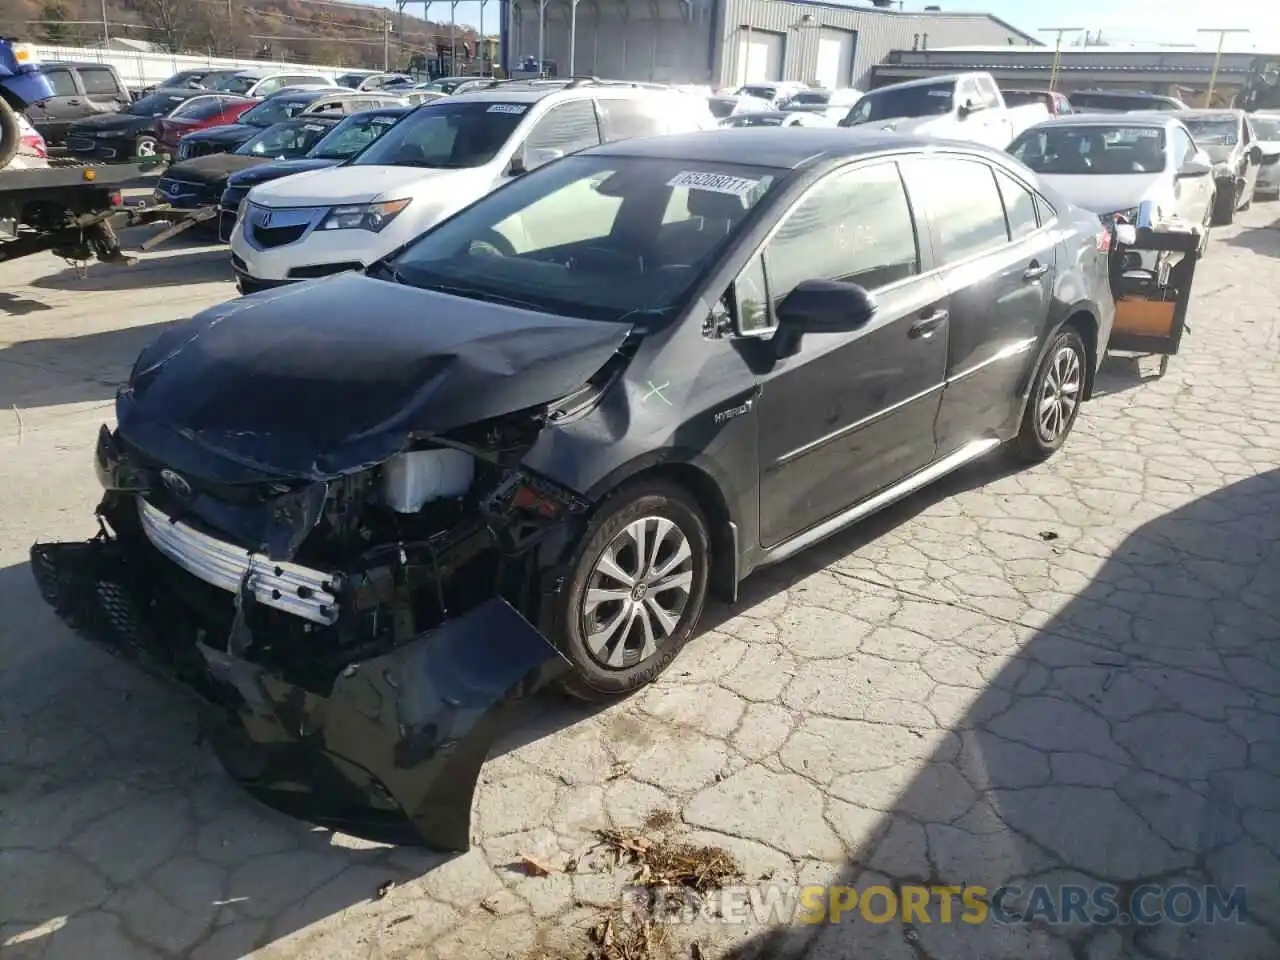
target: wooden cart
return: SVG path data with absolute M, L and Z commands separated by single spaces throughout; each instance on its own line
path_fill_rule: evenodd
M 1160 376 L 1167 371 L 1170 356 L 1178 354 L 1183 335 L 1190 332 L 1186 319 L 1196 267 L 1201 255 L 1202 235 L 1198 233 L 1162 232 L 1140 228 L 1133 243 L 1120 243 L 1117 230 L 1112 232 L 1111 285 L 1116 301 L 1116 313 L 1108 350 L 1160 356 Z M 1154 270 L 1125 270 L 1125 263 L 1131 253 L 1145 254 L 1150 251 L 1156 254 Z

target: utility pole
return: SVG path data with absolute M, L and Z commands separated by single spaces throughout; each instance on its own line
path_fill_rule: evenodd
M 1208 89 L 1205 96 L 1204 107 L 1209 108 L 1212 104 L 1212 99 L 1220 66 L 1225 38 L 1228 34 L 1240 34 L 1249 33 L 1249 29 L 1241 28 L 1205 28 L 1196 30 L 1200 33 L 1209 33 L 1219 35 Z
M 227 0 L 226 5 L 226 9 L 228 25 L 228 50 L 233 57 L 236 51 L 236 47 L 234 35 L 233 0 Z
M 392 21 L 388 16 L 384 22 L 384 40 L 383 44 L 384 50 L 384 72 L 389 70 L 390 62 L 390 41 L 392 30 Z
M 106 0 L 101 0 L 101 15 L 103 39 L 103 46 L 104 50 L 109 49 L 109 33 Z
M 1054 56 L 1052 64 L 1049 86 L 1050 91 L 1055 90 L 1060 67 L 1062 38 L 1067 33 L 1080 33 L 1085 28 L 1067 27 L 1055 27 L 1053 28 L 1040 28 L 1038 32 L 1052 33 L 1056 35 L 1055 39 Z

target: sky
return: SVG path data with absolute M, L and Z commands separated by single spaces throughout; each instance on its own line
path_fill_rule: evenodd
M 906 0 L 904 10 L 919 10 L 928 4 L 940 5 L 944 11 L 986 11 L 1052 43 L 1052 33 L 1039 33 L 1041 28 L 1073 27 L 1102 32 L 1103 39 L 1196 44 L 1212 50 L 1218 37 L 1196 32 L 1198 28 L 1249 28 L 1250 34 L 1227 35 L 1224 50 L 1265 49 L 1280 53 L 1280 3 L 1275 0 L 1229 0 L 1216 4 L 1198 0 Z M 456 13 L 458 23 L 474 26 L 479 23 L 479 3 L 458 2 Z M 438 22 L 448 22 L 450 3 L 445 0 L 433 0 L 427 17 Z M 486 32 L 496 33 L 499 4 L 493 0 L 485 6 Z M 372 4 L 394 8 L 394 0 L 364 0 Z M 407 12 L 421 16 L 422 3 L 412 3 Z M 849 5 L 868 8 L 870 3 L 854 2 Z

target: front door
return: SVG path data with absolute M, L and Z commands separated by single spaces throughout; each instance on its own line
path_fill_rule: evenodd
M 1056 247 L 1051 230 L 1040 229 L 1034 196 L 1024 184 L 981 160 L 942 155 L 913 158 L 902 166 L 914 208 L 928 210 L 934 248 L 940 265 L 950 319 L 946 382 L 937 427 L 938 453 L 944 456 L 975 440 L 992 437 L 1018 407 L 1027 371 L 1047 321 L 1056 270 Z
M 933 425 L 939 404 L 946 364 L 948 325 L 937 280 L 920 278 L 922 259 L 916 228 L 896 162 L 880 161 L 834 171 L 808 192 L 787 215 L 744 279 L 756 272 L 767 286 L 766 300 L 775 308 L 797 284 L 806 279 L 845 280 L 872 290 L 880 306 L 869 324 L 851 333 L 805 334 L 791 353 L 766 340 L 756 346 L 782 353 L 761 376 L 759 418 L 761 542 L 770 547 L 853 505 L 929 463 L 934 457 Z M 787 334 L 774 332 L 774 341 L 785 342 Z
M 55 92 L 52 97 L 28 106 L 26 113 L 32 123 L 50 145 L 59 145 L 64 142 L 67 130 L 74 122 L 87 116 L 91 111 L 76 82 L 74 75 L 69 68 L 57 66 L 44 67 L 42 71 L 52 84 Z
M 1180 128 L 1174 131 L 1170 158 L 1171 174 L 1174 178 L 1173 187 L 1177 214 L 1188 223 L 1203 224 L 1208 223 L 1214 188 L 1212 176 L 1184 177 L 1177 175 L 1185 163 L 1193 159 L 1199 151 L 1189 133 Z
M 122 90 L 116 75 L 113 70 L 105 66 L 78 66 L 76 70 L 83 88 L 87 105 L 94 113 L 107 114 L 119 112 L 128 105 L 129 99 L 126 91 Z

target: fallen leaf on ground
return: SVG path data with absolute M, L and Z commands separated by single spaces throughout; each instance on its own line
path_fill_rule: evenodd
M 553 873 L 558 872 L 555 867 L 540 859 L 528 854 L 520 853 L 518 855 L 519 859 L 524 865 L 528 873 L 535 876 L 548 876 Z

